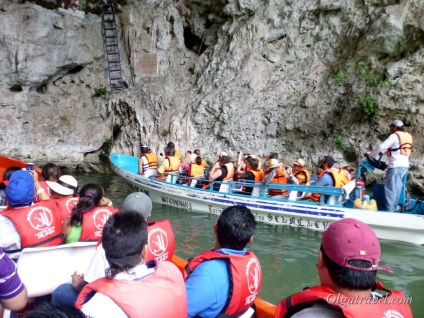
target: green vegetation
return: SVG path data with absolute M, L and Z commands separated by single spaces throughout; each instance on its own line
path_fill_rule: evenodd
M 107 94 L 107 90 L 104 86 L 100 86 L 96 88 L 95 89 L 95 96 L 100 97 L 105 96 Z
M 109 157 L 111 152 L 112 146 L 112 138 L 106 138 L 101 147 L 101 152 L 99 155 L 99 160 L 104 163 L 109 164 Z
M 369 120 L 377 119 L 379 115 L 379 107 L 376 101 L 373 96 L 369 93 L 367 93 L 361 97 L 358 98 L 358 102 L 361 108 Z
M 342 151 L 345 151 L 348 147 L 348 143 L 343 136 L 339 134 L 336 134 L 331 137 L 331 140 L 334 147 Z
M 338 72 L 333 78 L 333 82 L 337 85 L 340 85 L 346 82 L 348 79 L 347 75 L 342 71 Z
M 165 129 L 161 132 L 161 136 L 165 138 L 169 136 L 171 133 L 170 129 Z

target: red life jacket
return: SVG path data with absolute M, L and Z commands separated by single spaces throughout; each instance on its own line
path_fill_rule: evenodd
M 156 271 L 152 274 L 137 280 L 125 280 L 101 278 L 85 286 L 80 293 L 75 304 L 76 309 L 81 309 L 86 300 L 87 296 L 93 291 L 98 292 L 109 297 L 131 318 L 170 317 L 187 317 L 187 302 L 185 286 L 179 270 L 174 264 L 165 261 L 157 263 Z
M 79 200 L 79 196 L 75 197 L 68 197 L 57 199 L 52 199 L 55 201 L 58 208 L 60 212 L 61 221 L 62 221 L 67 218 L 69 218 L 74 207 L 78 202 Z
M 184 279 L 186 280 L 196 267 L 203 262 L 215 259 L 223 259 L 227 260 L 230 279 L 230 293 L 226 304 L 221 312 L 230 315 L 239 315 L 246 311 L 254 302 L 258 295 L 262 284 L 262 276 L 261 267 L 259 261 L 252 251 L 248 251 L 246 255 L 232 254 L 233 255 L 224 254 L 211 250 L 209 251 L 205 251 L 194 258 L 187 264 L 183 273 Z
M 54 201 L 52 200 L 46 200 L 31 206 L 19 208 L 9 208 L 0 213 L 1 215 L 10 218 L 21 238 L 21 249 L 28 247 L 40 247 L 55 246 L 61 244 L 63 240 L 61 221 L 58 209 Z M 12 251 L 6 251 L 10 253 Z
M 163 220 L 161 221 L 156 221 L 148 224 L 148 247 L 146 255 L 146 262 L 155 259 L 159 261 L 166 260 L 170 260 L 174 254 L 175 246 L 175 240 L 173 231 L 169 220 Z
M 47 194 L 51 197 L 51 190 L 48 186 L 46 182 L 42 180 L 40 180 L 39 183 L 42 188 L 43 189 L 44 189 Z M 40 199 L 38 195 L 37 196 L 36 191 L 34 188 L 34 197 L 33 202 L 37 202 L 41 200 Z
M 278 171 L 277 173 L 271 181 L 271 183 L 275 183 L 288 184 L 289 182 L 289 181 L 285 176 L 285 175 L 284 171 Z M 270 195 L 280 195 L 284 194 L 288 192 L 288 190 L 278 189 L 271 189 L 271 188 L 268 190 Z
M 315 303 L 320 303 L 325 302 L 336 307 L 340 308 L 346 318 L 371 317 L 388 317 L 413 318 L 409 304 L 399 304 L 400 298 L 405 302 L 405 295 L 399 291 L 390 291 L 384 288 L 381 283 L 377 283 L 377 288 L 382 289 L 389 292 L 388 296 L 383 298 L 365 299 L 353 296 L 347 296 L 336 292 L 326 285 L 317 286 L 303 290 L 284 299 L 278 304 L 274 318 L 282 318 L 290 317 L 296 313 L 306 308 L 310 307 Z M 391 315 L 386 316 L 385 313 L 391 313 Z
M 401 131 L 396 131 L 395 133 L 398 137 L 400 146 L 397 148 L 391 148 L 387 150 L 387 156 L 391 156 L 392 152 L 400 150 L 400 153 L 403 155 L 410 156 L 413 142 L 413 138 L 412 137 L 409 133 Z
M 96 207 L 88 212 L 83 214 L 82 229 L 80 239 L 80 241 L 97 241 L 101 238 L 104 225 L 109 217 L 114 213 L 118 212 L 118 208 L 111 207 L 105 206 L 107 207 Z

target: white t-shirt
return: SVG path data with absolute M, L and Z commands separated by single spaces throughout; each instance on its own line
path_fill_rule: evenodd
M 377 155 L 381 152 L 385 154 L 388 149 L 395 149 L 400 147 L 400 142 L 399 138 L 397 134 L 393 133 L 381 144 L 375 147 L 371 151 L 366 154 L 373 157 Z M 400 150 L 391 153 L 391 156 L 388 157 L 388 168 L 409 167 L 409 156 L 402 155 Z

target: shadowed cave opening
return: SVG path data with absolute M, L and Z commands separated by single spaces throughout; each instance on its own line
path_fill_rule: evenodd
M 185 27 L 184 30 L 184 42 L 186 47 L 194 52 L 199 55 L 200 55 L 208 48 L 205 44 L 201 39 L 201 38 L 193 33 L 190 27 Z

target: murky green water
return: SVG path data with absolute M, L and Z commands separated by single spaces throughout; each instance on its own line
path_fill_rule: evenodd
M 250 247 L 260 259 L 263 270 L 263 283 L 260 297 L 275 304 L 281 299 L 308 286 L 314 285 L 319 282 L 315 265 L 320 244 L 321 234 L 310 230 L 266 225 L 259 223 L 254 237 L 254 241 Z M 406 244 L 383 241 L 381 264 L 394 268 L 394 274 L 379 273 L 378 278 L 389 288 L 402 290 L 409 296 L 413 297 L 412 309 L 415 317 L 424 317 L 424 247 Z M 217 218 L 216 216 L 184 211 L 155 203 L 152 217 L 157 220 L 170 219 L 176 238 L 176 254 L 186 259 L 193 256 L 202 251 L 213 247 L 214 241 L 213 225 Z M 76 175 L 80 184 L 95 182 L 101 184 L 105 189 L 106 195 L 112 199 L 115 206 L 120 206 L 123 200 L 133 190 L 121 178 L 115 175 L 87 174 Z

